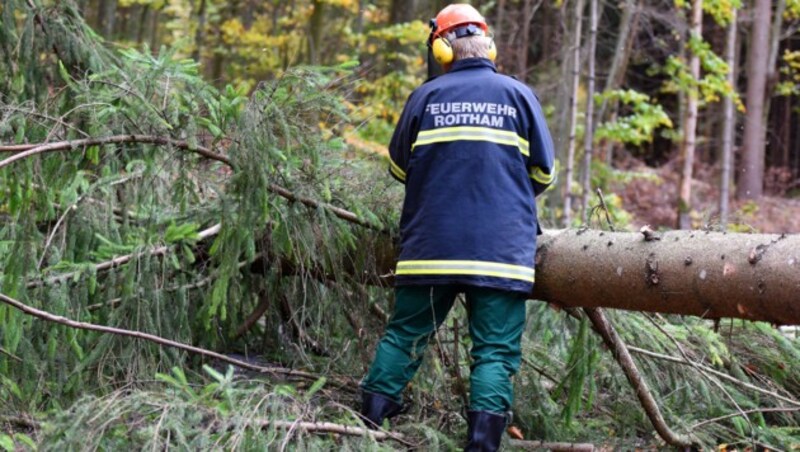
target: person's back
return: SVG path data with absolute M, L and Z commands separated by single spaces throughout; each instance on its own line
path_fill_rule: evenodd
M 446 317 L 458 293 L 465 293 L 469 315 L 469 333 L 472 340 L 467 450 L 497 450 L 512 403 L 513 392 L 510 377 L 520 368 L 520 343 L 525 320 L 525 300 L 533 287 L 537 224 L 535 197 L 553 181 L 553 145 L 538 101 L 529 88 L 507 76 L 497 74 L 492 60 L 495 52 L 484 18 L 469 5 L 452 5 L 440 11 L 430 40 L 434 54 L 447 73 L 425 83 L 410 95 L 389 146 L 391 175 L 407 186 L 401 221 L 400 251 L 396 273 L 395 310 L 376 351 L 375 358 L 362 384 L 362 418 L 373 429 L 401 410 L 402 391 L 418 369 L 428 340 Z
M 533 254 L 537 230 L 534 186 L 530 170 L 553 165 L 538 150 L 550 146 L 547 131 L 540 130 L 544 121 L 537 101 L 528 87 L 508 76 L 497 74 L 492 63 L 483 57 L 457 60 L 447 73 L 422 85 L 410 97 L 390 148 L 394 150 L 393 156 L 405 169 L 406 196 L 401 221 L 401 248 L 397 272 L 398 282 L 412 284 L 435 283 L 468 284 L 501 289 L 530 292 L 534 278 Z M 446 277 L 440 274 L 445 270 L 453 270 Z M 549 177 L 542 177 L 543 185 L 549 182 Z M 437 272 L 425 274 L 426 267 Z

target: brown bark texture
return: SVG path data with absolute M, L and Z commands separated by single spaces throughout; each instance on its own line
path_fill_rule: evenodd
M 699 316 L 712 319 L 726 317 L 769 322 L 782 325 L 800 324 L 800 235 L 742 234 L 696 231 L 672 231 L 647 239 L 641 234 L 568 229 L 547 231 L 539 238 L 536 282 L 532 298 L 567 307 L 580 308 L 596 307 Z

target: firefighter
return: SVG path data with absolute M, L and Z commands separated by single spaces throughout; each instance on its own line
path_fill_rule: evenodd
M 406 187 L 400 223 L 399 255 L 396 270 L 395 309 L 367 375 L 362 382 L 362 416 L 373 429 L 402 410 L 401 393 L 420 365 L 428 341 L 446 317 L 459 292 L 466 296 L 472 345 L 467 450 L 497 450 L 510 415 L 513 393 L 511 378 L 520 367 L 520 343 L 525 320 L 525 301 L 533 288 L 536 236 L 540 233 L 535 198 L 554 181 L 553 145 L 539 101 L 529 87 L 508 76 L 498 74 L 493 61 L 497 52 L 484 17 L 468 4 L 453 4 L 443 9 L 431 23 L 430 50 L 446 73 L 428 80 L 410 95 L 391 139 L 389 173 Z

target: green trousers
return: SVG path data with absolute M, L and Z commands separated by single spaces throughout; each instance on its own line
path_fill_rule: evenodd
M 361 385 L 364 390 L 382 394 L 400 402 L 402 391 L 420 366 L 425 348 L 436 329 L 445 319 L 459 292 L 465 293 L 469 311 L 469 330 L 472 342 L 471 356 L 472 362 L 470 377 L 470 410 L 504 413 L 510 410 L 513 397 L 513 389 L 510 377 L 519 370 L 521 356 L 520 342 L 525 320 L 525 294 L 480 287 L 444 285 L 440 286 L 401 286 L 396 288 L 395 311 L 377 348 L 376 355 L 368 373 Z

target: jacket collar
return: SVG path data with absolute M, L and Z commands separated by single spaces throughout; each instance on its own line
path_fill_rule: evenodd
M 494 64 L 491 60 L 484 58 L 468 58 L 453 62 L 448 73 L 455 72 L 462 70 L 471 69 L 489 69 L 495 72 L 497 72 L 496 66 Z

